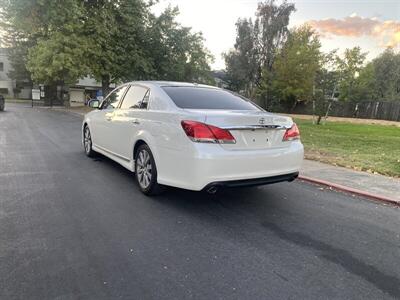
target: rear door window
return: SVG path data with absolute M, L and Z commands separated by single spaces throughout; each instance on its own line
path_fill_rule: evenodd
M 237 110 L 261 110 L 249 100 L 242 97 L 231 92 L 224 90 L 210 88 L 194 87 L 171 87 L 167 86 L 162 88 L 173 101 L 177 107 L 185 109 L 192 109 Z
M 147 109 L 149 90 L 150 89 L 140 86 L 131 86 L 125 96 L 121 106 L 121 109 Z

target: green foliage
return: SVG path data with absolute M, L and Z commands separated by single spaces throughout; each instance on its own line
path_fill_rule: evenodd
M 56 31 L 48 37 L 50 38 L 43 40 L 39 40 L 38 44 L 29 51 L 27 68 L 31 73 L 33 81 L 50 85 L 56 82 L 74 84 L 81 77 L 82 77 L 88 73 L 88 69 L 85 68 L 85 48 L 79 38 L 76 34 L 65 35 Z
M 204 40 L 200 33 L 192 33 L 190 28 L 182 27 L 176 20 L 178 10 L 169 8 L 158 17 L 152 14 L 150 8 L 154 1 L 138 0 L 120 0 L 116 1 L 106 0 L 0 0 L 2 6 L 1 15 L 3 20 L 0 24 L 9 41 L 7 45 L 15 49 L 15 55 L 11 57 L 15 73 L 14 77 L 31 77 L 36 83 L 56 84 L 64 82 L 73 83 L 85 75 L 91 75 L 101 82 L 106 93 L 111 82 L 116 82 L 143 79 L 183 80 L 201 82 L 211 82 L 209 62 L 213 59 L 203 44 Z
M 31 78 L 30 74 L 26 67 L 28 52 L 28 50 L 36 44 L 36 37 L 30 29 L 29 22 L 30 18 L 27 12 L 32 8 L 29 3 L 18 1 L 4 0 L 0 0 L 0 30 L 2 33 L 3 38 L 2 42 L 2 46 L 7 47 L 8 49 L 9 58 L 12 69 L 9 73 L 10 78 L 16 80 L 18 85 L 21 82 L 29 82 Z M 22 12 L 24 12 L 23 18 L 22 16 Z
M 43 18 L 46 23 L 42 25 L 46 27 L 45 34 L 37 39 L 37 44 L 29 50 L 28 55 L 27 67 L 31 74 L 33 81 L 50 85 L 59 82 L 73 84 L 80 78 L 89 73 L 85 63 L 87 46 L 86 39 L 82 39 L 83 25 L 82 21 L 84 17 L 82 7 L 76 0 L 42 0 L 39 5 L 40 11 L 44 11 L 36 22 L 44 21 L 40 19 Z
M 316 124 L 319 125 L 323 117 L 328 116 L 330 107 L 332 103 L 336 98 L 339 75 L 335 68 L 336 56 L 336 49 L 326 54 L 321 54 L 321 67 L 317 70 L 314 85 L 314 89 L 312 98 L 313 104 L 313 114 L 317 115 L 317 120 Z
M 340 75 L 339 88 L 340 100 L 347 101 L 355 100 L 356 89 L 357 79 L 362 69 L 367 53 L 363 53 L 360 47 L 355 47 L 351 49 L 346 49 L 343 58 L 337 56 L 337 68 Z
M 375 92 L 378 97 L 383 100 L 388 101 L 400 101 L 400 53 L 396 53 L 390 48 L 389 48 L 379 56 L 372 61 L 371 71 L 370 77 L 374 78 Z
M 205 83 L 212 83 L 211 72 L 209 65 L 213 58 L 203 44 L 203 36 L 199 33 L 192 33 L 190 28 L 181 26 L 175 19 L 179 13 L 177 8 L 168 7 L 159 17 L 151 16 L 148 33 L 147 44 L 145 48 L 150 58 L 151 71 L 146 75 L 146 79 L 169 80 Z
M 380 99 L 377 88 L 377 83 L 376 79 L 375 68 L 373 63 L 369 63 L 360 70 L 359 77 L 356 79 L 352 93 L 351 100 L 362 101 L 375 101 L 378 99 Z
M 376 58 L 364 66 L 366 53 L 362 53 L 360 47 L 356 47 L 352 49 L 347 49 L 343 58 L 337 58 L 338 68 L 340 75 L 339 91 L 341 100 L 352 101 L 400 101 L 400 53 L 395 53 L 393 49 L 389 48 Z
M 262 98 L 263 106 L 266 107 L 270 98 L 273 74 L 273 66 L 275 62 L 276 54 L 286 41 L 288 34 L 288 27 L 290 15 L 295 11 L 295 5 L 284 0 L 280 5 L 277 5 L 275 0 L 268 0 L 259 3 L 254 23 L 249 19 L 239 19 L 237 23 L 237 37 L 234 49 L 225 55 L 225 60 L 227 67 L 227 76 L 230 87 L 238 92 L 243 91 L 249 96 L 253 97 L 257 94 Z
M 275 74 L 272 84 L 275 92 L 284 103 L 291 107 L 295 106 L 299 102 L 311 101 L 315 87 L 314 83 L 316 78 L 317 72 L 320 70 L 322 62 L 322 55 L 320 51 L 321 45 L 318 37 L 311 28 L 307 26 L 303 26 L 293 30 L 290 34 L 288 39 L 278 55 L 273 69 Z
M 255 82 L 257 78 L 257 72 L 259 72 L 259 63 L 257 59 L 256 40 L 253 23 L 251 19 L 239 19 L 236 24 L 237 32 L 236 42 L 233 50 L 225 54 L 224 54 L 226 65 L 226 72 L 227 76 L 226 80 L 228 81 L 230 89 L 235 91 L 239 91 L 247 96 L 251 97 L 254 90 Z

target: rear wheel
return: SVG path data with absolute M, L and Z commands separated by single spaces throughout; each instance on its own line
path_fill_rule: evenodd
M 92 148 L 92 140 L 90 130 L 88 126 L 87 125 L 84 127 L 83 142 L 85 153 L 88 157 L 94 157 L 96 153 Z
M 144 194 L 149 195 L 156 195 L 162 192 L 162 186 L 159 185 L 157 181 L 157 170 L 154 158 L 150 149 L 147 144 L 143 144 L 137 149 L 135 157 L 135 176 L 140 189 Z

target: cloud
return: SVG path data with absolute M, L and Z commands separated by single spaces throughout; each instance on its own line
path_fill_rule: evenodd
M 395 47 L 400 46 L 400 22 L 392 20 L 382 21 L 375 17 L 373 18 L 364 18 L 355 13 L 342 19 L 335 19 L 333 18 L 321 20 L 313 20 L 308 22 L 311 26 L 319 32 L 322 36 L 327 38 L 335 36 L 356 37 L 370 36 L 376 39 L 381 47 Z

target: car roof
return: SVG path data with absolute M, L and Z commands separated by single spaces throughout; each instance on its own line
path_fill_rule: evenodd
M 183 82 L 165 81 L 133 81 L 135 82 L 130 82 L 130 84 L 142 84 L 151 85 L 159 87 L 192 87 L 207 88 L 218 89 L 217 87 L 213 86 L 206 85 L 202 84 L 194 83 Z

